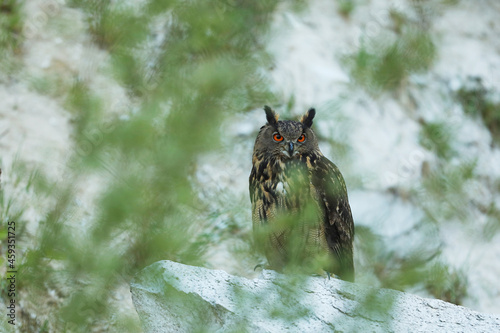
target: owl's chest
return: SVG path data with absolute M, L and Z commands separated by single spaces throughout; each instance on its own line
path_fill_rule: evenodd
M 277 176 L 274 181 L 272 187 L 275 197 L 279 206 L 286 208 L 298 207 L 303 205 L 308 201 L 316 198 L 316 191 L 312 185 L 311 178 L 307 169 L 299 165 L 294 165 L 290 166 L 287 166 L 277 173 Z

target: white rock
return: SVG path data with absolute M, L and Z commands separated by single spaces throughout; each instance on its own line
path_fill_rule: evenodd
M 264 270 L 260 278 L 252 280 L 230 275 L 223 271 L 190 266 L 168 261 L 160 261 L 149 266 L 139 273 L 131 284 L 132 298 L 145 332 L 192 332 L 198 330 L 213 332 L 241 331 L 252 332 L 496 332 L 500 331 L 500 317 L 481 313 L 435 299 L 428 299 L 387 289 L 378 289 L 334 279 L 319 277 L 300 278 Z

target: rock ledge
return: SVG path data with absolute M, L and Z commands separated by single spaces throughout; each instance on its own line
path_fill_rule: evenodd
M 264 270 L 260 278 L 253 280 L 231 275 L 223 271 L 185 265 L 170 261 L 161 261 L 148 266 L 137 275 L 131 285 L 132 298 L 145 332 L 191 332 L 196 330 L 226 332 L 244 331 L 251 332 L 318 332 L 322 331 L 339 332 L 500 332 L 500 317 L 477 312 L 439 300 L 422 298 L 414 295 L 386 289 L 376 289 L 335 279 L 328 279 L 321 277 L 307 277 L 287 276 L 272 271 Z

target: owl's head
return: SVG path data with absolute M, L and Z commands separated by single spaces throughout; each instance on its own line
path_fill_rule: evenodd
M 254 149 L 254 154 L 270 157 L 280 158 L 284 160 L 298 158 L 305 153 L 310 153 L 314 151 L 319 151 L 318 144 L 315 134 L 311 128 L 315 114 L 315 109 L 311 108 L 301 117 L 300 121 L 294 121 L 290 120 L 278 121 L 279 115 L 274 112 L 268 105 L 264 107 L 267 120 L 267 124 L 262 127 L 257 137 Z

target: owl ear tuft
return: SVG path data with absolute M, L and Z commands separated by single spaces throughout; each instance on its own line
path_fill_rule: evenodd
M 271 107 L 270 107 L 266 105 L 264 108 L 266 115 L 267 120 L 270 125 L 274 127 L 277 127 L 277 123 L 278 121 L 279 115 L 272 110 Z
M 314 119 L 315 115 L 316 112 L 314 108 L 310 108 L 302 117 L 300 121 L 302 122 L 304 126 L 308 128 L 312 126 L 313 122 L 313 117 Z

